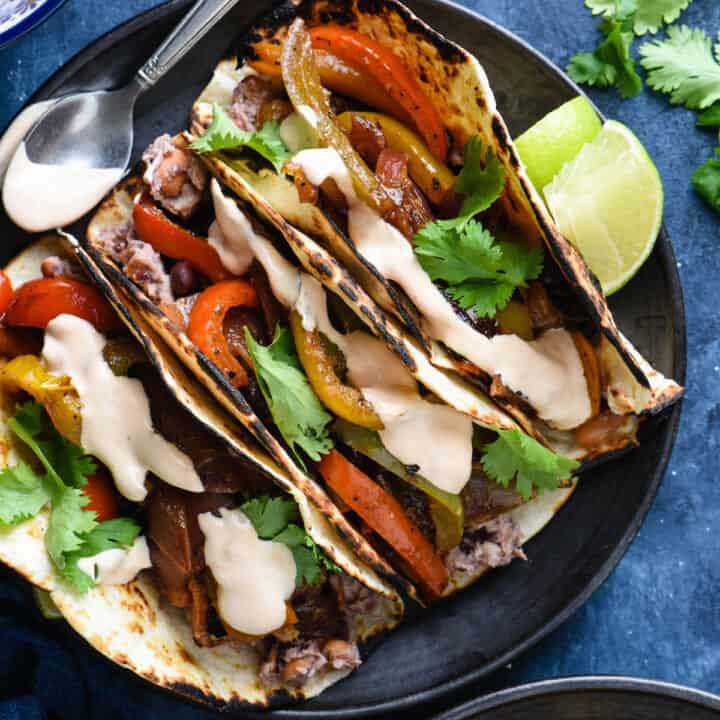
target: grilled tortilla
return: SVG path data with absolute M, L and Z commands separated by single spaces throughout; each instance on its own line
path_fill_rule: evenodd
M 179 589 L 168 590 L 169 566 L 160 564 L 164 551 L 152 549 L 174 547 L 162 538 L 168 533 L 182 532 L 174 513 L 191 513 L 196 497 L 206 511 L 215 505 L 200 496 L 177 490 L 155 478 L 154 487 L 139 513 L 146 518 L 142 530 L 150 539 L 151 572 L 142 572 L 128 584 L 98 584 L 82 594 L 64 580 L 50 559 L 44 543 L 50 514 L 47 508 L 27 521 L 0 529 L 0 560 L 47 593 L 72 627 L 103 655 L 158 685 L 220 709 L 281 702 L 283 697 L 310 698 L 346 676 L 357 663 L 353 648 L 394 627 L 402 617 L 403 605 L 397 594 L 369 568 L 360 563 L 324 516 L 265 453 L 257 448 L 239 425 L 218 409 L 198 384 L 189 378 L 174 355 L 156 338 L 139 316 L 118 304 L 114 305 L 149 359 L 141 361 L 143 382 L 164 434 L 173 433 L 192 457 L 204 482 L 214 482 L 212 498 L 220 498 L 219 507 L 233 505 L 228 478 L 237 473 L 244 483 L 255 483 L 281 498 L 283 492 L 296 502 L 302 524 L 324 554 L 339 566 L 331 582 L 303 589 L 294 601 L 300 618 L 315 617 L 299 645 L 266 638 L 264 646 L 251 638 L 245 640 L 196 619 L 177 607 Z M 40 276 L 41 261 L 50 258 L 59 273 L 79 272 L 73 253 L 57 236 L 50 236 L 31 245 L 4 269 L 16 289 Z M 10 466 L 27 456 L 26 449 L 8 427 L 19 394 L 3 389 L 2 406 L 3 467 Z M 336 636 L 345 633 L 338 648 L 354 655 L 350 664 L 322 655 L 323 640 L 312 639 Z M 305 676 L 286 669 L 305 653 L 314 670 Z M 103 287 L 106 283 L 89 258 L 83 256 L 86 270 Z M 4 328 L 6 349 L 15 328 Z M 28 344 L 27 333 L 42 332 L 21 330 L 20 341 Z M 222 467 L 218 466 L 214 448 L 223 456 Z M 3 368 L 13 361 L 4 356 Z
M 281 173 L 259 162 L 253 152 L 230 149 L 202 155 L 212 172 L 278 227 L 300 258 L 314 256 L 313 239 L 326 247 L 348 268 L 378 305 L 401 322 L 438 367 L 455 371 L 490 394 L 529 434 L 565 455 L 586 462 L 597 462 L 633 445 L 641 416 L 658 412 L 680 398 L 682 388 L 653 369 L 618 329 L 599 286 L 576 249 L 561 236 L 527 176 L 498 110 L 484 71 L 474 57 L 427 26 L 399 2 L 371 3 L 334 0 L 310 0 L 299 3 L 279 4 L 272 13 L 259 21 L 239 42 L 237 54 L 223 59 L 193 107 L 190 139 L 201 137 L 212 123 L 215 107 L 221 107 L 245 130 L 278 112 L 278 104 L 287 101 L 277 87 L 285 82 L 281 55 L 292 21 L 301 17 L 308 32 L 336 27 L 353 29 L 392 51 L 440 115 L 449 146 L 448 163 L 458 169 L 464 149 L 473 137 L 503 168 L 505 183 L 500 197 L 482 220 L 533 247 L 545 247 L 545 275 L 530 288 L 551 311 L 547 326 L 571 329 L 578 347 L 569 351 L 579 359 L 588 384 L 596 384 L 598 399 L 592 401 L 592 412 L 578 425 L 543 420 L 528 399 L 502 382 L 502 375 L 474 363 L 436 339 L 438 333 L 428 333 L 428 322 L 405 292 L 398 277 L 389 278 L 349 234 L 343 214 L 337 212 L 325 185 L 314 191 L 292 157 Z M 386 114 L 394 108 L 370 89 L 347 88 L 329 68 L 326 53 L 332 55 L 333 45 L 325 38 L 328 47 L 315 43 L 319 78 L 335 93 L 359 92 L 362 97 L 340 98 L 337 115 L 329 116 L 348 130 L 348 115 L 368 109 Z M 459 398 L 462 391 L 449 384 L 437 393 L 446 402 L 464 411 Z M 444 218 L 441 198 L 433 198 L 432 182 L 421 187 L 435 212 Z M 394 132 L 379 121 L 372 132 L 384 131 L 386 145 L 393 150 Z M 397 109 L 393 122 L 401 121 L 418 134 L 424 131 Z M 253 101 L 262 92 L 268 93 L 258 116 L 253 118 Z M 516 297 L 520 305 L 530 305 L 525 291 Z M 423 184 L 410 163 L 409 172 L 414 181 Z M 536 341 L 546 328 L 532 329 Z M 368 136 L 358 135 L 359 152 Z M 283 219 L 294 226 L 296 233 L 283 226 Z M 302 147 L 319 141 L 302 139 Z M 564 314 L 552 306 L 561 302 Z M 296 106 L 295 115 L 306 112 Z

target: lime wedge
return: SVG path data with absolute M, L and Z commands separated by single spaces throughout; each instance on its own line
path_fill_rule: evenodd
M 516 146 L 530 178 L 539 192 L 557 175 L 565 163 L 573 159 L 584 145 L 594 139 L 601 129 L 602 124 L 590 102 L 583 95 L 567 102 L 545 116 L 516 140 Z
M 599 278 L 606 296 L 616 292 L 633 277 L 652 251 L 661 226 L 663 209 L 663 189 L 658 171 L 638 138 L 624 124 L 609 120 L 592 142 L 587 143 L 573 159 L 566 163 L 552 182 L 543 188 L 546 202 L 561 232 L 579 249 L 590 268 Z

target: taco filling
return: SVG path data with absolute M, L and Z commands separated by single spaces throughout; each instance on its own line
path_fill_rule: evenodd
M 480 124 L 473 135 L 466 128 L 485 107 L 480 68 L 456 47 L 458 57 L 440 61 L 432 79 L 419 59 L 417 69 L 410 63 L 437 41 L 429 30 L 421 41 L 401 26 L 409 14 L 398 4 L 385 11 L 366 10 L 351 2 L 346 25 L 325 23 L 334 3 L 310 2 L 288 26 L 257 25 L 245 47 L 247 54 L 238 67 L 224 60 L 194 107 L 192 148 L 216 172 L 219 162 L 228 168 L 229 185 L 248 183 L 289 221 L 317 235 L 350 267 L 378 303 L 398 316 L 429 351 L 435 365 L 456 371 L 482 388 L 534 437 L 564 453 L 585 461 L 634 444 L 639 414 L 663 406 L 678 396 L 681 388 L 652 372 L 664 392 L 651 385 L 645 364 L 618 334 L 606 307 L 601 308 L 612 327 L 608 334 L 623 350 L 621 358 L 586 309 L 598 290 L 572 286 L 557 248 L 547 246 L 526 197 L 518 200 L 517 158 L 494 135 L 489 139 Z M 467 108 L 470 121 L 457 119 L 453 83 L 470 82 L 457 67 L 477 75 L 477 103 Z M 436 104 L 446 91 L 449 107 Z M 575 264 L 583 261 L 563 246 Z
M 469 583 L 489 567 L 501 566 L 522 555 L 521 546 L 525 539 L 510 511 L 532 500 L 540 491 L 569 487 L 576 461 L 558 456 L 506 419 L 483 428 L 420 385 L 401 359 L 369 332 L 353 312 L 312 275 L 299 268 L 279 250 L 268 227 L 260 224 L 254 212 L 224 192 L 215 178 L 196 199 L 195 211 L 184 217 L 165 196 L 168 182 L 156 176 L 162 166 L 153 156 L 153 148 L 167 146 L 178 167 L 189 167 L 198 160 L 179 142 L 163 136 L 145 154 L 146 166 L 142 181 L 131 178 L 110 202 L 115 210 L 121 209 L 123 221 L 106 207 L 90 230 L 91 246 L 101 249 L 188 340 L 244 395 L 260 419 L 275 430 L 300 466 L 322 481 L 339 508 L 382 557 L 419 587 L 426 598 L 436 598 Z M 133 273 L 129 257 L 154 258 L 155 273 Z
M 96 587 L 132 583 L 139 574 L 150 576 L 168 604 L 184 611 L 196 645 L 207 648 L 223 645 L 254 648 L 259 657 L 258 680 L 268 688 L 300 688 L 313 678 L 329 673 L 345 674 L 361 664 L 356 627 L 372 628 L 373 618 L 386 615 L 386 599 L 370 591 L 331 560 L 306 530 L 295 500 L 281 492 L 270 475 L 202 424 L 172 395 L 156 369 L 101 294 L 87 282 L 80 268 L 68 257 L 49 256 L 41 263 L 44 276 L 11 288 L 7 276 L 0 272 L 2 307 L 0 387 L 8 415 L 9 441 L 19 458 L 0 471 L 0 523 L 8 528 L 47 512 L 46 548 L 55 573 L 70 592 L 84 594 Z

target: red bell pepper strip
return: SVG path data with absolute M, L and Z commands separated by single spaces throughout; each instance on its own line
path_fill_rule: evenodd
M 421 87 L 413 76 L 393 52 L 368 36 L 349 28 L 335 25 L 323 25 L 309 29 L 314 48 L 328 51 L 345 62 L 368 74 L 385 89 L 389 96 L 401 106 L 413 121 L 416 128 L 437 159 L 443 162 L 447 159 L 448 148 L 445 130 L 439 114 Z
M 398 500 L 351 463 L 338 450 L 332 450 L 320 461 L 319 470 L 326 483 L 368 526 L 385 540 L 405 561 L 424 591 L 434 598 L 440 596 L 448 580 L 448 573 L 444 563 L 428 540 L 407 515 Z
M 247 372 L 241 363 L 231 354 L 223 330 L 223 323 L 225 316 L 230 309 L 240 306 L 251 308 L 259 308 L 259 301 L 254 287 L 248 281 L 236 279 L 223 281 L 210 286 L 200 294 L 192 308 L 187 331 L 190 339 L 229 379 L 235 387 L 245 387 L 248 383 Z
M 118 517 L 118 504 L 113 484 L 104 471 L 100 471 L 88 477 L 88 483 L 81 488 L 83 493 L 88 496 L 90 500 L 84 509 L 94 511 L 98 522 L 103 522 Z
M 7 274 L 2 270 L 0 270 L 0 316 L 5 312 L 11 301 L 13 294 L 12 284 Z
M 29 281 L 20 286 L 14 293 L 3 319 L 4 323 L 9 326 L 24 326 L 45 329 L 48 323 L 58 315 L 65 314 L 76 316 L 89 322 L 101 333 L 116 330 L 121 330 L 124 326 L 109 303 L 99 291 L 91 285 L 65 277 L 42 278 Z
M 197 270 L 214 282 L 232 277 L 231 273 L 223 266 L 216 249 L 204 239 L 195 235 L 173 222 L 158 208 L 147 202 L 141 201 L 135 204 L 133 212 L 135 231 L 140 239 L 150 244 L 159 253 L 176 260 L 186 260 Z

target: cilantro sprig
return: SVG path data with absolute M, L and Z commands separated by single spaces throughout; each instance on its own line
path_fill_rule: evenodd
M 17 406 L 15 414 L 8 422 L 10 429 L 30 449 L 45 472 L 38 472 L 30 463 L 22 462 L 0 470 L 0 525 L 16 525 L 35 516 L 49 504 L 50 516 L 44 542 L 48 553 L 56 569 L 76 590 L 83 592 L 94 585 L 94 580 L 78 569 L 77 560 L 81 557 L 89 557 L 107 549 L 132 544 L 140 528 L 132 519 L 122 518 L 98 523 L 95 512 L 85 509 L 90 499 L 82 490 L 88 476 L 97 470 L 95 462 L 78 447 L 61 436 L 53 426 L 43 407 L 33 400 Z
M 266 346 L 257 343 L 249 331 L 245 328 L 246 343 L 251 356 L 256 377 L 271 414 L 281 434 L 304 468 L 304 462 L 298 451 L 300 447 L 312 460 L 318 460 L 334 446 L 327 429 L 332 417 L 324 409 L 309 383 L 297 356 L 291 335 L 286 328 L 278 328 L 271 344 Z
M 484 469 L 489 478 L 507 488 L 513 480 L 517 490 L 526 502 L 531 498 L 534 490 L 540 492 L 557 489 L 563 481 L 570 478 L 579 465 L 577 461 L 557 455 L 518 429 L 498 430 L 498 438 L 483 447 L 484 454 L 481 460 Z
M 245 502 L 240 508 L 252 523 L 259 537 L 264 540 L 270 540 L 284 544 L 291 550 L 296 567 L 296 582 L 298 586 L 320 584 L 325 578 L 327 573 L 342 573 L 341 569 L 326 556 L 304 529 L 297 524 L 301 520 L 296 502 L 286 498 L 262 496 Z
M 481 162 L 482 150 L 478 138 L 471 138 L 466 145 L 463 170 L 459 173 L 456 190 L 465 195 L 458 218 L 427 223 L 414 237 L 415 252 L 422 267 L 434 281 L 441 281 L 447 285 L 447 293 L 465 310 L 471 309 L 479 316 L 492 316 L 507 305 L 516 288 L 537 277 L 542 270 L 542 250 L 529 251 L 517 243 L 497 240 L 474 216 L 490 208 L 502 194 L 505 182 L 504 169 L 495 155 L 488 150 L 483 167 Z
M 706 203 L 716 212 L 720 214 L 720 157 L 715 157 L 708 160 L 694 171 L 692 178 L 692 183 L 695 190 Z M 720 156 L 720 148 L 717 148 L 715 152 L 716 156 Z
M 642 89 L 642 81 L 635 68 L 635 62 L 631 54 L 631 49 L 634 39 L 634 30 L 635 14 L 638 8 L 635 0 L 612 0 L 594 4 L 593 10 L 605 12 L 605 17 L 601 20 L 599 28 L 605 39 L 593 52 L 581 52 L 572 57 L 566 71 L 578 83 L 601 87 L 616 87 L 623 98 L 635 97 Z
M 213 103 L 213 120 L 205 133 L 190 145 L 190 149 L 201 154 L 248 147 L 270 162 L 279 173 L 285 161 L 291 156 L 280 137 L 279 123 L 275 121 L 267 121 L 259 131 L 245 131 L 240 129 L 219 104 Z
M 688 6 L 692 0 L 636 0 L 636 6 L 633 16 L 633 29 L 636 35 L 643 35 L 649 32 L 655 34 L 664 24 L 672 24 Z M 616 3 L 612 0 L 585 0 L 585 4 L 595 15 L 600 14 L 607 16 L 613 16 L 616 11 Z

